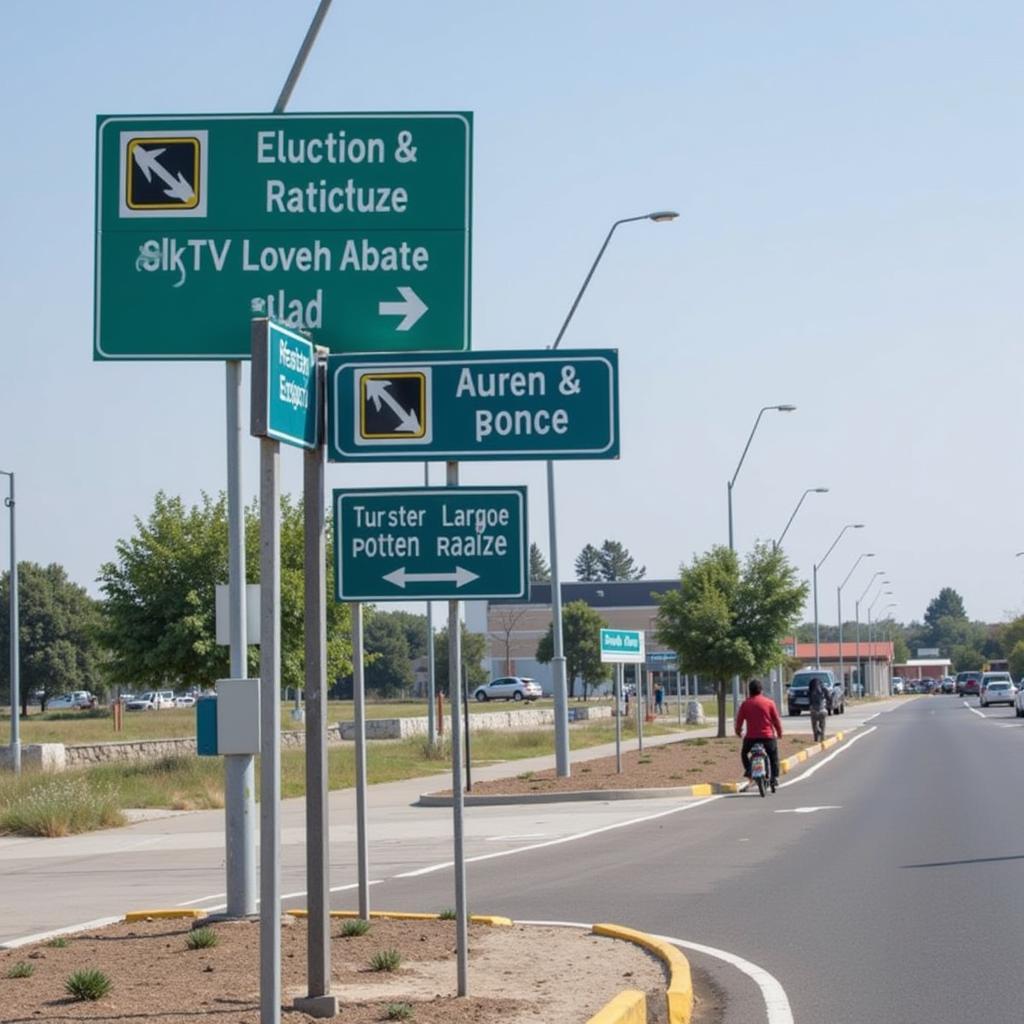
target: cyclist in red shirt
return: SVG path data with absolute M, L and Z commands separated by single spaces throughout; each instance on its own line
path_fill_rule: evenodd
M 763 695 L 761 682 L 753 678 L 749 683 L 749 696 L 741 705 L 735 719 L 735 734 L 743 739 L 741 755 L 745 775 L 749 778 L 750 764 L 749 752 L 754 743 L 761 743 L 767 752 L 771 768 L 771 790 L 776 790 L 779 767 L 777 738 L 783 735 L 782 723 L 774 702 Z M 743 729 L 746 724 L 745 736 Z

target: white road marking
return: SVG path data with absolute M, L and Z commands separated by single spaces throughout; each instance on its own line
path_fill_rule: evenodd
M 717 948 L 664 935 L 654 935 L 658 939 L 684 949 L 689 949 L 726 962 L 751 978 L 760 989 L 765 1005 L 767 1024 L 795 1024 L 792 1012 L 785 990 L 775 977 L 763 968 L 735 954 Z M 593 925 L 575 922 L 534 920 L 518 920 L 514 923 L 525 925 L 587 929 Z
M 104 927 L 111 924 L 118 923 L 124 920 L 122 916 L 100 918 L 74 925 L 37 933 L 13 939 L 0 945 L 4 949 L 13 949 L 29 944 L 45 941 L 53 937 Z
M 344 885 L 331 887 L 328 891 L 332 893 L 337 892 L 347 891 L 358 887 L 358 882 Z M 302 890 L 289 893 L 285 893 L 281 894 L 281 900 L 301 897 L 307 895 L 307 890 Z M 226 903 L 223 903 L 202 908 L 204 910 L 210 912 L 222 911 L 226 909 Z M 373 886 L 382 884 L 384 880 L 369 880 L 368 885 Z M 258 897 L 255 904 L 259 907 L 260 901 Z
M 789 809 L 782 809 L 774 811 L 774 813 L 810 814 L 821 810 L 840 809 L 840 805 L 824 805 L 820 806 L 814 806 Z
M 872 726 L 866 730 L 857 733 L 822 760 L 817 762 L 801 774 L 790 780 L 778 784 L 780 789 L 812 777 L 816 771 L 831 761 L 842 752 L 850 748 L 854 743 L 877 730 L 877 726 Z
M 869 716 L 864 719 L 862 724 L 865 724 L 880 716 L 881 712 L 876 712 Z
M 188 907 L 200 903 L 204 903 L 210 900 L 220 899 L 226 896 L 226 893 L 217 893 L 219 894 L 214 894 L 201 898 L 183 902 L 178 904 L 179 907 Z
M 486 837 L 485 841 L 495 842 L 504 841 L 510 841 L 542 838 L 547 833 L 533 833 L 531 834 L 512 834 Z
M 963 701 L 963 706 L 973 713 L 979 717 L 986 718 L 986 716 L 979 710 L 971 706 L 965 701 Z

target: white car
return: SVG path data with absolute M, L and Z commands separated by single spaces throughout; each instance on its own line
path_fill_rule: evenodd
M 521 701 L 525 700 L 532 701 L 542 697 L 542 688 L 535 680 L 525 677 L 502 677 L 479 687 L 475 690 L 473 696 L 479 703 L 497 699 Z
M 188 694 L 176 696 L 174 699 L 174 706 L 181 708 L 194 706 L 196 702 L 195 696 Z
M 990 681 L 982 691 L 980 697 L 980 706 L 985 707 L 999 703 L 1003 703 L 1014 706 L 1017 693 L 1017 689 L 1011 681 L 999 679 Z
M 74 691 L 62 695 L 49 701 L 47 705 L 47 710 L 60 710 L 88 708 L 95 706 L 95 698 L 87 691 Z
M 169 708 L 173 708 L 175 704 L 174 694 L 172 690 L 164 690 L 162 691 L 148 691 L 140 694 L 131 700 L 127 702 L 125 706 L 127 710 L 151 710 Z
M 1024 717 L 1024 679 L 1023 677 L 1017 691 L 1014 701 L 1015 711 L 1017 717 Z

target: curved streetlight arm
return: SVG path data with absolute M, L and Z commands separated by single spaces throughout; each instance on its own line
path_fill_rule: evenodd
M 883 591 L 881 589 L 869 606 L 868 611 L 869 616 L 873 613 L 874 607 L 883 596 L 891 596 L 893 592 L 891 591 Z
M 886 571 L 879 570 L 871 577 L 863 592 L 858 599 L 857 603 L 858 605 L 863 602 L 868 592 L 874 584 L 875 580 L 880 576 L 884 576 Z
M 840 593 L 844 588 L 862 560 L 867 557 L 874 557 L 874 553 L 863 553 L 858 557 L 850 571 L 839 586 L 838 589 Z
M 783 540 L 801 507 L 807 495 L 817 489 L 806 489 L 803 493 L 785 526 L 782 532 L 774 544 L 776 548 L 780 547 Z

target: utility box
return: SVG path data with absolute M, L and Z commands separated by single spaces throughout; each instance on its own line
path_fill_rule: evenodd
M 217 756 L 219 753 L 217 741 L 217 697 L 205 697 L 196 701 L 197 752 L 198 756 Z
M 217 740 L 217 750 L 220 755 L 254 755 L 260 752 L 260 679 L 223 679 L 216 682 L 217 700 L 216 720 Z

